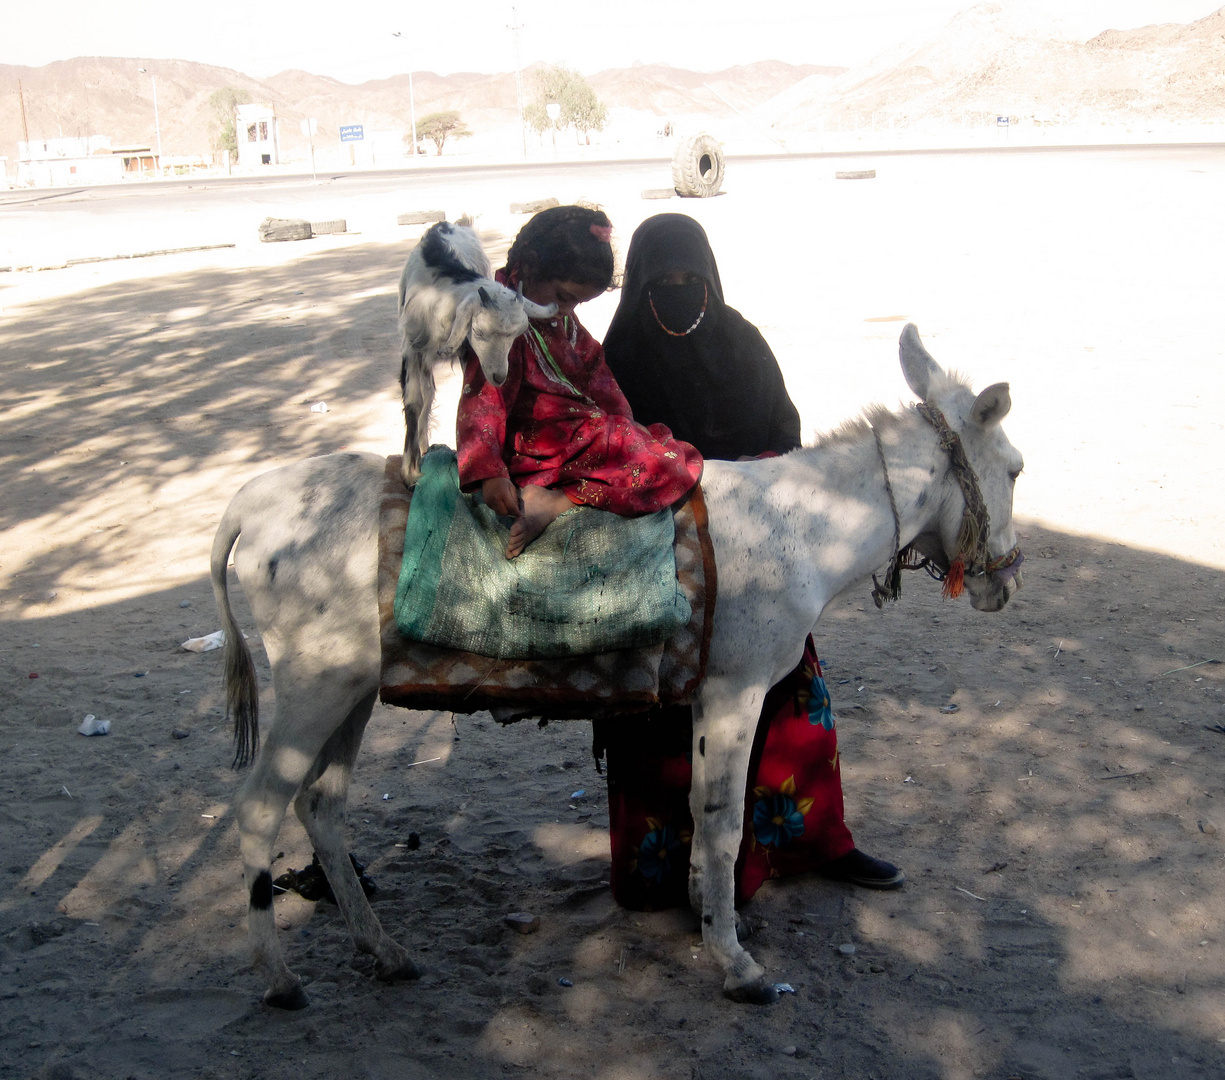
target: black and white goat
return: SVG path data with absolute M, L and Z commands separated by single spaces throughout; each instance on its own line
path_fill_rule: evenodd
M 400 379 L 406 428 L 402 475 L 409 487 L 419 479 L 421 458 L 429 444 L 430 416 L 435 394 L 434 366 L 460 357 L 465 340 L 471 345 L 489 382 L 499 387 L 507 377 L 509 351 L 514 339 L 527 330 L 529 318 L 547 318 L 556 313 L 556 305 L 540 306 L 492 279 L 492 267 L 473 228 L 442 222 L 432 226 L 409 255 L 399 281 L 399 322 L 402 362 Z

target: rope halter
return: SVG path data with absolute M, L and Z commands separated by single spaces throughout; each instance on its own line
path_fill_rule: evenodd
M 884 583 L 878 582 L 873 574 L 873 600 L 878 608 L 900 597 L 901 569 L 924 569 L 934 578 L 943 582 L 943 596 L 956 599 L 963 592 L 965 576 L 978 577 L 997 574 L 1003 582 L 1015 577 L 1017 589 L 1022 583 L 1020 569 L 1024 559 L 1018 545 L 995 559 L 990 559 L 987 551 L 990 528 L 989 515 L 974 471 L 968 460 L 960 437 L 949 425 L 941 410 L 933 404 L 923 401 L 916 405 L 917 411 L 936 431 L 941 447 L 949 459 L 949 467 L 962 491 L 964 507 L 954 553 L 947 571 L 941 569 L 910 546 L 900 550 L 900 522 L 878 431 L 874 431 L 877 450 L 884 472 L 886 489 L 894 522 L 894 553 L 889 564 Z

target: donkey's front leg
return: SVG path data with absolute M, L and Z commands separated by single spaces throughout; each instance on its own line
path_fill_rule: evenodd
M 756 687 L 725 693 L 716 685 L 707 685 L 694 709 L 693 776 L 689 803 L 695 825 L 691 855 L 690 899 L 702 922 L 704 947 L 725 971 L 724 994 L 733 1000 L 764 1004 L 777 1000 L 778 993 L 765 971 L 737 941 L 734 901 L 734 870 L 743 830 L 745 788 L 756 720 L 760 712 L 765 690 Z

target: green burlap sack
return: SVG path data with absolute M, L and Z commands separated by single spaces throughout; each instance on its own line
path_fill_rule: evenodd
M 397 627 L 409 639 L 504 659 L 538 659 L 604 652 L 659 644 L 690 620 L 690 607 L 676 580 L 673 519 L 670 509 L 634 519 L 579 506 L 563 514 L 514 560 L 504 558 L 509 528 L 477 497 L 460 493 L 455 451 L 435 446 L 422 460 L 422 475 L 413 492 L 394 607 Z

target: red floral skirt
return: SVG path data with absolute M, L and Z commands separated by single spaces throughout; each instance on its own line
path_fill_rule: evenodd
M 767 694 L 754 740 L 745 799 L 745 829 L 735 870 L 737 904 L 753 895 L 765 880 L 804 872 L 850 852 L 855 845 L 843 819 L 843 802 L 834 716 L 813 643 L 809 637 L 800 666 Z M 619 905 L 636 910 L 658 910 L 688 904 L 689 851 L 694 827 L 690 809 L 692 725 L 689 707 L 671 707 L 640 716 L 627 716 L 596 724 L 596 747 L 607 755 L 613 894 Z

